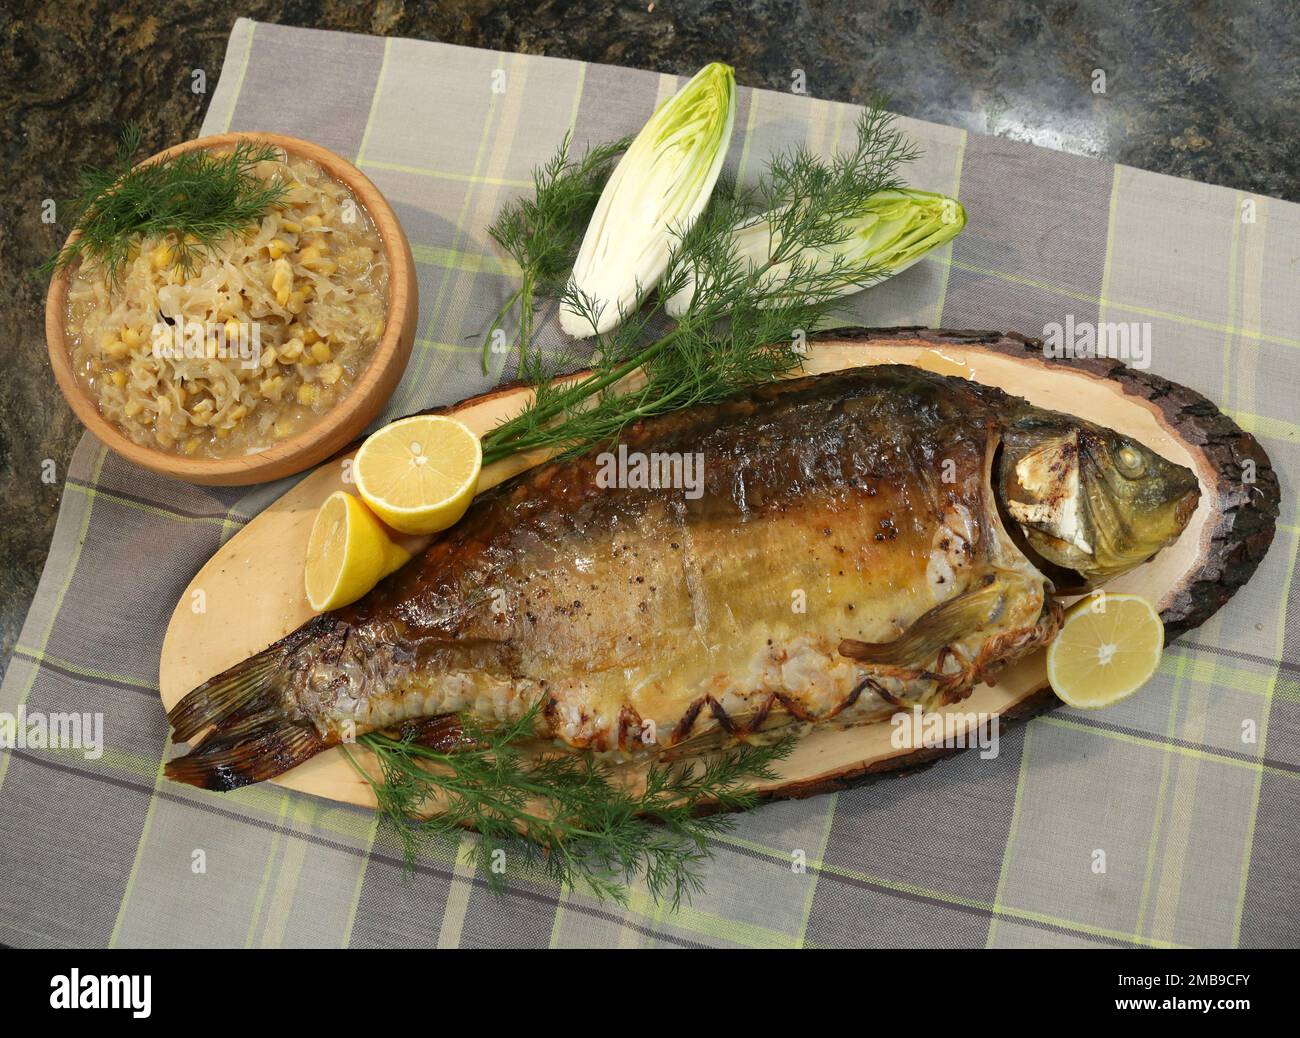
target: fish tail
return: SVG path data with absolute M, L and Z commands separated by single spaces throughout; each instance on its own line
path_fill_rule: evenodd
M 189 742 L 206 729 L 213 729 L 194 750 L 167 763 L 164 774 L 172 780 L 212 790 L 227 791 L 274 777 L 305 761 L 330 745 L 308 720 L 291 718 L 284 707 L 281 682 L 285 661 L 298 642 L 292 636 L 205 682 L 184 697 L 169 713 L 174 742 Z

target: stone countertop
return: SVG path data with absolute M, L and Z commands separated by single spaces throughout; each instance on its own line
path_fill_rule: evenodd
M 240 5 L 207 0 L 85 2 L 73 6 L 21 0 L 0 10 L 0 144 L 7 213 L 0 225 L 0 319 L 9 371 L 0 386 L 0 656 L 8 660 L 36 585 L 53 530 L 66 465 L 82 431 L 49 375 L 43 331 L 44 283 L 28 273 L 60 244 L 63 231 L 41 222 L 42 199 L 67 197 L 82 163 L 102 163 L 124 121 L 141 123 L 146 154 L 197 135 L 208 97 L 190 90 L 192 69 L 204 69 L 209 90 L 216 84 L 234 18 L 416 38 L 687 73 L 714 59 L 732 63 L 742 84 L 787 90 L 800 69 L 811 95 L 857 103 L 887 92 L 892 110 L 911 116 L 1300 202 L 1300 139 L 1293 124 L 1300 107 L 1300 7 L 1291 0 L 1037 0 L 823 0 L 658 0 L 635 3 L 568 3 L 557 0 L 376 0 L 258 0 Z M 56 479 L 43 482 L 46 459 L 54 461 Z

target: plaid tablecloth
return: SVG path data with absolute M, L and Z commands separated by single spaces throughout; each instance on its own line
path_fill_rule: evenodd
M 961 196 L 971 223 L 953 246 L 854 301 L 856 323 L 1000 329 L 1039 335 L 1051 321 L 1149 323 L 1153 369 L 1207 394 L 1262 440 L 1279 470 L 1285 495 L 1277 541 L 1256 577 L 1205 627 L 1171 646 L 1151 688 L 1099 715 L 1059 710 L 1005 734 L 996 760 L 966 754 L 896 782 L 752 811 L 717 846 L 704 893 L 675 914 L 637 895 L 630 910 L 527 882 L 499 900 L 447 850 L 429 853 L 414 878 L 404 878 L 395 836 L 370 813 L 266 785 L 220 796 L 160 780 L 168 733 L 157 690 L 159 648 L 172 607 L 201 563 L 289 484 L 247 490 L 188 487 L 131 467 L 86 435 L 73 457 L 49 561 L 0 693 L 0 710 L 102 712 L 106 747 L 96 760 L 76 751 L 14 750 L 0 755 L 0 940 L 15 945 L 550 945 L 1297 946 L 1300 936 L 1300 627 L 1295 609 L 1298 362 L 1300 358 L 1300 206 L 904 119 L 926 154 L 908 173 L 914 185 Z M 311 138 L 355 160 L 391 200 L 414 246 L 422 300 L 417 347 L 389 415 L 451 401 L 489 386 L 479 367 L 478 337 L 514 284 L 484 230 L 503 202 L 528 188 L 531 167 L 550 156 L 567 129 L 581 146 L 635 130 L 680 81 L 649 72 L 406 40 L 354 36 L 238 21 L 203 130 L 260 129 Z M 853 130 L 854 106 L 743 88 L 729 166 L 747 179 L 773 150 L 798 142 L 828 154 Z

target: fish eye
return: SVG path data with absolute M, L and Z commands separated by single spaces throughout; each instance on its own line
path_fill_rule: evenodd
M 1136 478 L 1143 474 L 1145 467 L 1145 463 L 1141 454 L 1133 447 L 1129 445 L 1124 445 L 1116 452 L 1116 463 L 1122 474 L 1129 478 Z

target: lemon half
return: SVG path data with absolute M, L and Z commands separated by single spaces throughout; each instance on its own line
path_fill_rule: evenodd
M 448 528 L 461 518 L 474 496 L 483 459 L 479 438 L 461 422 L 442 416 L 417 416 L 397 421 L 372 434 L 357 453 L 353 469 L 356 488 L 369 507 L 392 528 L 408 534 L 428 534 Z
M 410 553 L 393 541 L 383 526 L 361 501 L 343 491 L 336 491 L 320 506 L 309 538 L 305 570 L 306 593 L 311 607 L 319 612 L 340 608 L 362 597 L 384 577 L 401 567 L 411 557 Z
M 1164 644 L 1164 627 L 1155 608 L 1144 598 L 1127 594 L 1107 594 L 1103 597 L 1085 599 L 1071 608 L 1058 635 L 1048 648 L 1047 665 L 1050 684 L 1059 698 L 1075 708 L 1094 709 L 1109 706 L 1128 698 L 1149 681 L 1158 666 Z

